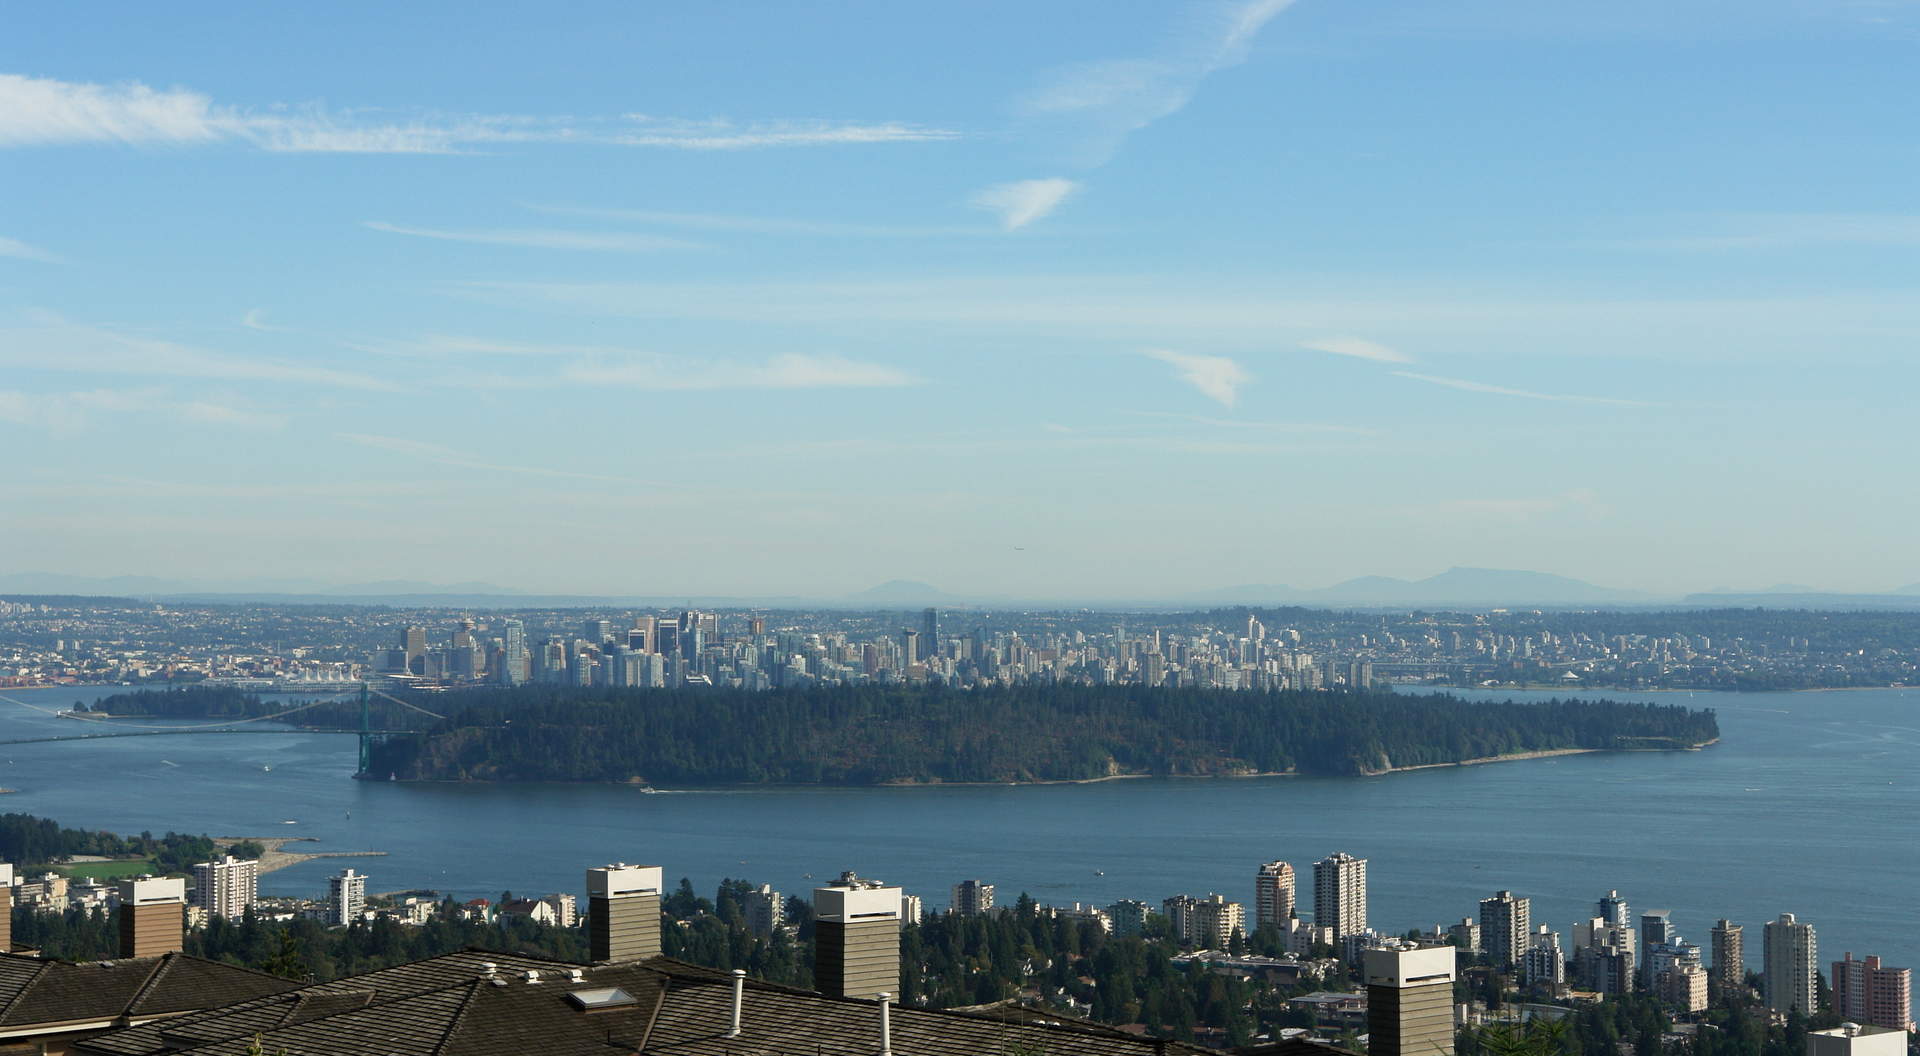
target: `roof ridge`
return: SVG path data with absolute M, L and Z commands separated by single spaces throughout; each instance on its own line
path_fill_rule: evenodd
M 161 956 L 141 984 L 134 992 L 120 1011 L 119 1016 L 124 1017 L 131 1016 L 144 998 L 157 986 L 162 976 L 166 974 L 173 963 L 178 951 L 170 951 Z
M 432 1050 L 430 1056 L 442 1056 L 455 1035 L 465 1021 L 468 1009 L 474 1004 L 479 988 L 488 982 L 478 978 L 466 982 L 467 993 L 456 1012 Z
M 40 979 L 51 967 L 51 962 L 43 961 L 35 966 L 33 973 L 7 1003 L 4 1007 L 0 1007 L 0 1019 L 2 1019 L 16 1007 L 33 988 Z

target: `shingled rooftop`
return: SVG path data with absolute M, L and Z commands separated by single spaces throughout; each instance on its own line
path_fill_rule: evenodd
M 26 1038 L 35 1041 L 32 1051 L 39 1052 L 42 1044 L 57 1052 L 63 1039 L 197 1010 L 279 994 L 299 986 L 297 982 L 176 952 L 158 956 L 80 963 L 0 953 L 0 1053 L 11 1052 L 10 1046 Z
M 465 952 L 259 997 L 87 1038 L 72 1051 L 90 1056 L 156 1056 L 179 1053 L 244 1056 L 257 1037 L 265 1052 L 305 1056 L 595 1056 L 624 1052 L 694 1056 L 882 1054 L 881 1006 L 875 1001 L 845 999 L 754 981 L 743 981 L 738 1035 L 731 1034 L 735 979 L 729 974 L 662 957 L 612 964 L 581 965 L 480 951 Z M 890 1050 L 904 1056 L 1001 1056 L 1009 1052 L 1044 1052 L 1052 1056 L 1164 1056 L 1208 1051 L 1086 1024 L 890 1006 Z

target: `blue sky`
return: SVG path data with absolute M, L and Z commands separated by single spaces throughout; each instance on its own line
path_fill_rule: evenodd
M 973 593 L 1141 598 L 1254 582 L 1316 587 L 1362 573 L 1420 577 L 1453 565 L 1530 568 L 1661 593 L 1786 582 L 1874 591 L 1920 580 L 1912 537 L 1919 139 L 1920 4 L 1905 0 L 1101 2 L 1032 4 L 332 4 L 299 11 L 216 5 L 12 11 L 0 44 L 0 571 L 353 581 L 399 578 L 565 591 L 837 594 L 900 577 Z

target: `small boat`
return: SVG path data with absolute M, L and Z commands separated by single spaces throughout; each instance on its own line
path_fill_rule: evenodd
M 286 825 L 293 825 L 298 823 L 297 820 L 291 819 L 286 819 L 281 822 L 281 824 Z
M 272 769 L 270 765 L 263 765 L 260 769 L 264 772 L 271 772 Z

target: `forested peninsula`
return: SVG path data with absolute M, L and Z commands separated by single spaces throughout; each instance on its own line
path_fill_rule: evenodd
M 1242 692 L 1078 686 L 1019 686 L 974 690 L 894 685 L 761 692 L 580 689 L 539 686 L 438 695 L 433 703 L 450 717 L 419 734 L 395 736 L 376 745 L 367 777 L 398 780 L 635 782 L 658 785 L 991 783 L 1093 780 L 1121 776 L 1358 775 L 1540 752 L 1693 748 L 1718 737 L 1715 714 L 1679 706 L 1604 701 L 1476 702 L 1443 695 L 1325 692 Z

